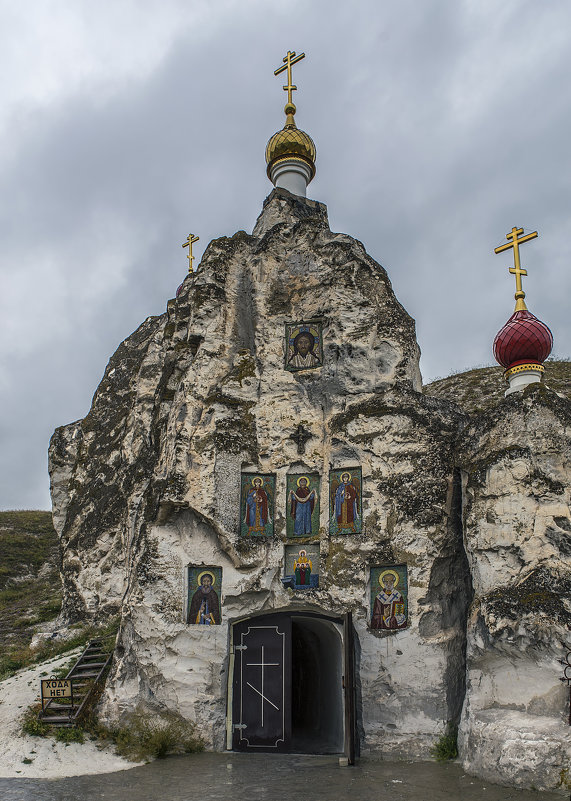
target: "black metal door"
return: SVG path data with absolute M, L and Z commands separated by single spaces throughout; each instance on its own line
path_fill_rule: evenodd
M 291 733 L 291 620 L 289 616 L 277 614 L 235 624 L 233 628 L 233 642 L 234 664 L 232 714 L 233 720 L 232 745 L 235 750 L 252 751 L 287 751 L 290 745 Z
M 347 612 L 344 617 L 344 664 L 345 724 L 345 752 L 350 765 L 354 765 L 356 757 L 356 747 L 358 743 L 356 732 L 355 662 L 354 643 L 354 634 L 352 618 L 352 612 Z

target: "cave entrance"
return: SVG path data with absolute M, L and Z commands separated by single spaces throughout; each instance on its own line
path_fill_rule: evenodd
M 351 764 L 354 760 L 355 739 L 353 629 L 350 613 L 345 619 L 300 612 L 296 613 L 279 613 L 252 618 L 233 624 L 231 655 L 228 746 L 235 750 L 324 754 L 347 753 Z

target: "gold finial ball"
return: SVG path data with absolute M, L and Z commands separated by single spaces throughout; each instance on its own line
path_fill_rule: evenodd
M 294 115 L 296 112 L 296 108 L 295 104 L 291 103 L 287 103 L 284 108 L 284 111 L 286 115 Z
M 301 159 L 309 164 L 313 178 L 315 174 L 316 146 L 308 134 L 297 128 L 294 121 L 293 124 L 288 124 L 281 130 L 275 133 L 268 141 L 265 154 L 267 166 L 267 173 L 271 181 L 271 170 L 276 161 L 289 158 Z M 294 104 L 286 104 L 286 108 Z

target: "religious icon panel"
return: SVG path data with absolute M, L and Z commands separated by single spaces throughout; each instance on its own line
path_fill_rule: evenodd
M 292 474 L 287 476 L 286 517 L 286 532 L 288 537 L 306 537 L 319 535 L 319 491 L 320 479 L 319 474 Z
M 349 467 L 330 471 L 329 504 L 330 535 L 360 533 L 362 529 L 362 476 L 360 467 Z
M 219 625 L 221 621 L 220 597 L 222 577 L 222 568 L 214 566 L 188 566 L 188 609 L 187 620 L 189 624 L 204 625 Z
M 301 590 L 316 588 L 319 586 L 319 545 L 315 544 L 303 545 L 305 546 L 293 545 L 285 545 L 285 552 L 284 575 L 281 582 L 286 586 L 292 589 Z
M 249 474 L 243 473 L 241 477 L 241 500 L 240 533 L 243 536 L 255 537 L 272 536 L 274 532 L 274 509 L 275 487 L 275 475 Z
M 408 623 L 408 598 L 407 565 L 385 565 L 372 567 L 370 572 L 371 594 L 371 619 L 370 628 L 391 631 L 406 628 Z
M 309 322 L 291 323 L 286 324 L 285 349 L 285 368 L 290 371 L 295 371 L 322 367 L 323 361 L 322 323 L 318 321 L 307 321 Z

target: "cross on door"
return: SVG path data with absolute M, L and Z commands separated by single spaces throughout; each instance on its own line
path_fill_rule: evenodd
M 264 727 L 264 701 L 266 701 L 279 712 L 279 707 L 277 706 L 269 699 L 264 694 L 264 683 L 265 675 L 264 671 L 266 667 L 274 666 L 279 667 L 280 663 L 270 663 L 264 661 L 264 647 L 262 644 L 261 649 L 261 661 L 258 663 L 245 663 L 250 667 L 261 667 L 261 688 L 259 689 L 255 687 L 249 682 L 246 684 L 259 695 L 261 699 L 261 726 Z

